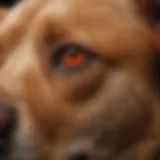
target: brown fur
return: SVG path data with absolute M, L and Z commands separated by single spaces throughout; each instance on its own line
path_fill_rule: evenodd
M 0 11 L 0 19 L 3 19 L 6 15 L 8 11 L 7 9 L 3 8 L 1 8 Z
M 140 5 L 133 0 L 81 0 L 77 1 L 71 0 L 36 0 L 22 2 L 16 6 L 9 12 L 0 28 L 0 50 L 3 57 L 3 61 L 0 72 L 0 86 L 3 91 L 16 102 L 19 115 L 19 121 L 15 137 L 13 137 L 13 149 L 8 159 L 12 160 L 14 152 L 19 153 L 15 160 L 35 160 L 39 159 L 52 160 L 67 160 L 74 155 L 84 152 L 89 155 L 91 160 L 122 159 L 128 160 L 134 158 L 134 160 L 142 159 L 146 160 L 146 155 L 142 151 L 146 152 L 149 149 L 143 144 L 157 141 L 160 130 L 160 118 L 159 101 L 157 97 L 158 93 L 155 86 L 150 69 L 152 67 L 151 60 L 155 56 L 155 52 L 159 52 L 159 43 L 160 38 L 158 29 L 149 25 L 147 5 L 143 3 Z M 50 62 L 51 54 L 54 54 L 55 47 L 65 43 L 75 43 L 83 45 L 91 49 L 96 55 L 100 57 L 94 65 L 76 73 L 69 75 L 55 72 L 53 67 Z M 19 147 L 14 147 L 16 143 Z M 32 155 L 33 152 L 37 153 Z

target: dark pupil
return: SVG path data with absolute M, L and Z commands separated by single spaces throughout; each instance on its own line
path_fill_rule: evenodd
M 69 48 L 67 51 L 67 55 L 71 57 L 76 57 L 78 53 L 78 50 L 75 48 Z

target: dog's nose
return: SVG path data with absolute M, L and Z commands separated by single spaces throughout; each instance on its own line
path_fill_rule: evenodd
M 8 147 L 11 140 L 12 134 L 15 127 L 16 119 L 16 114 L 14 104 L 12 104 L 12 103 L 8 101 L 0 100 L 0 154 L 2 154 Z
M 68 160 L 89 160 L 89 155 L 86 153 L 81 152 L 83 153 L 78 153 L 71 156 L 70 156 Z

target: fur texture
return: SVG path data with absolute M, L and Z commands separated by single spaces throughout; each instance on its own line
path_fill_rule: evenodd
M 70 160 L 79 155 L 83 154 L 87 155 L 89 160 L 122 160 L 149 160 L 153 159 L 157 152 L 160 128 L 160 123 L 159 93 L 155 80 L 157 75 L 155 71 L 153 61 L 159 51 L 160 37 L 157 24 L 150 22 L 152 16 L 148 10 L 147 1 L 125 0 L 46 0 L 27 0 L 20 3 L 8 11 L 0 28 L 0 51 L 1 57 L 0 84 L 1 91 L 10 99 L 16 103 L 16 109 L 18 113 L 18 123 L 12 138 L 11 146 L 8 154 L 1 160 Z M 88 48 L 93 51 L 97 58 L 91 65 L 82 70 L 70 74 L 59 71 L 55 71 L 55 66 L 51 61 L 57 47 L 67 43 L 74 44 L 79 44 Z

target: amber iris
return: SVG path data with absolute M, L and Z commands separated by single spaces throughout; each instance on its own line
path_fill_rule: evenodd
M 81 52 L 77 52 L 74 56 L 70 54 L 67 54 L 69 53 L 64 54 L 63 60 L 66 66 L 69 67 L 78 67 L 84 64 L 85 62 L 86 57 L 85 53 Z

